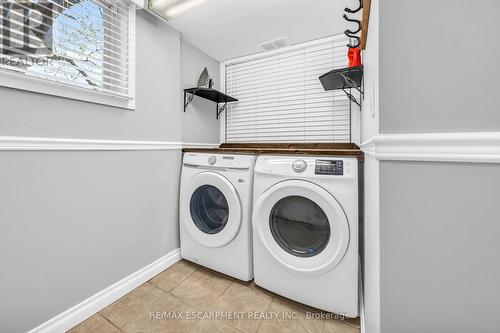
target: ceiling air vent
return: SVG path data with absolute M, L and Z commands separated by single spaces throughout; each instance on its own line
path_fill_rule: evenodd
M 288 45 L 285 37 L 281 37 L 269 41 L 263 42 L 259 44 L 264 50 L 268 51 L 284 47 Z

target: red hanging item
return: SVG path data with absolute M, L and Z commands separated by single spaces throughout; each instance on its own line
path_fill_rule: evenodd
M 361 51 L 359 47 L 355 47 L 357 48 L 349 48 L 348 53 L 348 57 L 349 67 L 354 67 L 361 66 L 362 62 L 361 61 Z

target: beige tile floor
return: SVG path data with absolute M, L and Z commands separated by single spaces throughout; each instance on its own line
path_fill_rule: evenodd
M 162 332 L 216 333 L 220 332 L 235 333 L 279 333 L 284 332 L 303 333 L 359 333 L 359 319 L 335 319 L 333 315 L 319 311 L 289 300 L 258 287 L 253 283 L 241 282 L 186 261 L 180 261 L 71 330 L 70 333 L 133 333 Z

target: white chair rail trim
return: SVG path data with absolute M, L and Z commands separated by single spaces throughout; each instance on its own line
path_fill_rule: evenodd
M 500 163 L 500 132 L 455 132 L 453 133 L 423 133 L 401 134 L 379 134 L 361 145 L 361 149 L 368 155 L 380 160 L 407 161 L 461 162 L 476 163 Z
M 163 150 L 179 150 L 185 147 L 218 147 L 218 144 L 198 143 L 187 143 L 171 141 L 141 141 L 119 140 L 76 139 L 62 138 L 19 137 L 0 136 L 0 151 L 36 151 L 40 150 L 51 151 L 106 151 Z
M 189 143 L 185 142 L 183 143 L 182 144 L 183 148 L 217 148 L 221 145 L 218 143 Z

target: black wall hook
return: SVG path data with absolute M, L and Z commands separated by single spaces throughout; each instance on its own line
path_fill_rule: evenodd
M 346 11 L 344 12 L 351 13 L 356 13 L 360 11 L 363 7 L 363 0 L 359 0 L 359 6 L 358 8 L 353 10 L 351 9 L 346 7 L 344 10 Z
M 349 43 L 347 46 L 351 48 L 355 48 L 360 46 L 361 42 L 359 37 L 354 35 L 362 30 L 362 25 L 361 21 L 354 19 L 349 18 L 345 13 L 343 17 L 346 21 L 357 24 L 357 29 L 353 31 L 349 29 L 345 30 L 344 32 L 346 36 L 350 38 Z M 354 41 L 355 39 L 356 43 L 357 44 L 352 44 L 353 39 Z
M 354 32 L 351 33 L 356 33 L 360 31 L 362 26 L 362 25 L 361 21 L 354 19 L 349 18 L 345 13 L 343 16 L 343 18 L 346 20 L 350 22 L 355 23 L 358 25 L 358 29 Z
M 348 32 L 351 34 L 355 34 L 362 30 L 362 25 L 361 21 L 354 19 L 350 19 L 345 13 L 343 16 L 345 20 L 349 21 L 350 22 L 356 23 L 358 26 L 356 30 L 354 31 L 348 30 L 345 31 Z
M 348 47 L 353 48 L 359 47 L 360 43 L 360 38 L 352 33 L 350 30 L 345 30 L 344 33 L 346 36 L 350 38 L 349 43 L 350 44 L 347 44 Z M 353 39 L 356 40 L 356 44 L 351 44 L 351 43 Z

